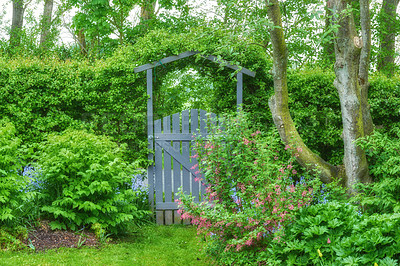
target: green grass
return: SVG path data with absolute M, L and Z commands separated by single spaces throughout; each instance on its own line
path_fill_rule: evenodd
M 89 248 L 73 249 L 65 248 L 36 253 L 31 251 L 5 252 L 0 252 L 0 265 L 108 265 L 209 265 L 213 263 L 199 250 L 200 246 L 196 237 L 196 231 L 194 227 L 188 226 L 162 226 L 150 225 L 142 228 L 132 235 L 119 240 L 116 244 L 107 244 L 99 248 Z

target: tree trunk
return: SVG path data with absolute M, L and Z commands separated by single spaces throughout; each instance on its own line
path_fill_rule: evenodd
M 318 172 L 322 181 L 326 183 L 331 182 L 335 178 L 340 178 L 343 173 L 339 168 L 329 164 L 309 149 L 305 144 L 295 128 L 294 123 L 289 112 L 288 99 L 287 76 L 287 59 L 288 55 L 282 27 L 281 15 L 278 0 L 266 0 L 269 19 L 273 22 L 274 26 L 270 31 L 271 39 L 273 50 L 273 66 L 274 88 L 275 94 L 270 99 L 269 104 L 274 122 L 279 132 L 281 138 L 283 142 L 292 147 L 293 153 L 297 154 L 297 161 L 302 165 L 308 169 Z
M 140 16 L 142 22 L 149 20 L 154 18 L 155 14 L 156 1 L 152 0 L 147 0 L 141 5 L 141 9 Z
M 350 4 L 344 0 L 330 0 L 333 12 L 332 23 L 340 26 L 336 34 L 335 49 L 335 58 L 336 56 L 335 71 L 336 77 L 334 85 L 338 91 L 340 100 L 343 126 L 344 156 L 344 162 L 346 175 L 346 179 L 345 183 L 350 193 L 355 193 L 354 184 L 362 182 L 370 182 L 367 159 L 364 151 L 355 144 L 356 140 L 365 135 L 365 124 L 369 123 L 368 118 L 364 117 L 367 97 L 366 92 L 368 81 L 367 79 L 368 75 L 369 51 L 364 45 L 370 41 L 370 37 L 367 29 L 367 25 L 363 25 L 363 37 L 367 40 L 362 40 L 358 35 L 355 25 L 353 15 L 349 10 Z M 362 19 L 365 23 L 370 21 L 365 17 L 369 12 L 369 7 L 368 0 L 359 0 L 363 3 L 362 7 L 364 16 Z M 363 47 L 367 49 L 362 52 Z M 364 85 L 360 86 L 359 82 Z M 359 73 L 364 76 L 359 76 Z
M 323 48 L 323 52 L 322 56 L 325 63 L 329 65 L 333 64 L 335 60 L 335 54 L 333 38 L 334 33 L 332 32 L 326 35 L 329 35 L 325 37 L 328 39 L 322 43 Z M 324 31 L 327 32 L 330 30 L 331 26 L 331 22 L 332 12 L 327 4 L 325 7 L 325 24 Z
M 81 51 L 81 54 L 85 56 L 88 54 L 87 49 L 85 33 L 84 34 L 84 29 L 80 29 L 77 34 L 77 37 Z
M 396 26 L 396 11 L 400 0 L 383 0 L 382 7 L 380 13 L 380 24 L 379 31 L 378 35 L 380 40 L 380 51 L 378 55 L 378 71 L 382 71 L 391 76 L 393 75 L 395 67 L 395 48 Z
M 20 45 L 22 28 L 23 26 L 23 21 L 24 13 L 25 9 L 23 0 L 13 0 L 13 13 L 11 29 L 10 36 L 10 48 L 17 47 Z
M 46 42 L 48 41 L 48 37 L 50 33 L 50 30 L 52 21 L 53 1 L 54 0 L 45 0 L 44 3 L 44 8 L 43 15 L 41 21 L 41 27 L 40 46 L 41 48 L 45 48 L 47 46 Z

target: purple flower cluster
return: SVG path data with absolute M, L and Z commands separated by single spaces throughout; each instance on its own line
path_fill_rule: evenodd
M 39 179 L 39 177 L 41 174 L 41 170 L 40 168 L 36 169 L 33 166 L 29 165 L 24 167 L 22 174 L 26 179 L 27 177 L 27 184 L 24 190 L 25 194 L 27 192 L 37 191 L 40 190 L 44 188 L 44 183 L 43 181 Z

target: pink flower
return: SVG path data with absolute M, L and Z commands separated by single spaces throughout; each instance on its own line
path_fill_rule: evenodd
M 245 145 L 248 145 L 250 142 L 248 139 L 244 138 L 243 137 L 243 141 Z
M 287 169 L 292 169 L 293 167 L 290 163 L 287 167 Z
M 298 147 L 297 150 L 298 152 L 302 152 L 302 148 L 300 147 Z
M 327 242 L 329 245 L 331 242 L 329 238 L 329 236 Z
M 282 174 L 283 173 L 285 172 L 284 168 L 280 168 L 279 170 Z
M 196 164 L 194 165 L 189 169 L 193 170 L 198 167 L 198 164 Z
M 297 172 L 296 170 L 292 170 L 292 174 L 294 175 L 298 173 Z
M 291 148 L 289 147 L 291 146 L 287 145 L 285 146 L 285 150 L 287 150 Z
M 278 160 L 278 157 L 276 156 L 273 158 L 276 160 Z
M 294 208 L 294 207 L 291 203 L 291 206 L 290 204 L 288 208 L 291 210 L 295 209 Z

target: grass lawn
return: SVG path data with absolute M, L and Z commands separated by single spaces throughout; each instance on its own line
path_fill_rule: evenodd
M 77 249 L 63 248 L 56 250 L 51 250 L 36 253 L 31 251 L 7 252 L 0 252 L 0 265 L 208 265 L 213 264 L 199 249 L 200 247 L 196 238 L 196 231 L 194 227 L 188 226 L 164 226 L 150 225 L 141 228 L 138 232 L 128 237 L 122 239 L 115 244 L 106 244 L 99 248 L 86 248 Z

